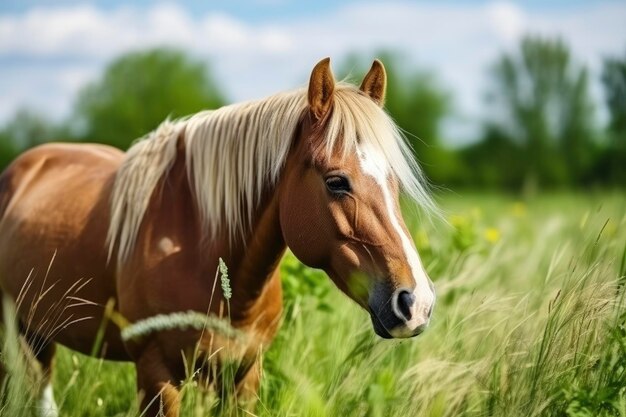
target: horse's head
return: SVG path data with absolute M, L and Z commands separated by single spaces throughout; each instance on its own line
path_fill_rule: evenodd
M 327 58 L 313 69 L 308 90 L 308 115 L 304 118 L 290 153 L 280 189 L 280 223 L 286 243 L 300 260 L 309 266 L 323 269 L 341 290 L 370 312 L 375 332 L 384 338 L 414 336 L 422 332 L 429 323 L 435 300 L 434 288 L 421 263 L 400 212 L 399 195 L 401 187 L 419 199 L 428 199 L 418 180 L 419 173 L 395 125 L 382 109 L 385 94 L 386 76 L 383 65 L 376 60 L 359 89 L 341 84 L 336 85 Z

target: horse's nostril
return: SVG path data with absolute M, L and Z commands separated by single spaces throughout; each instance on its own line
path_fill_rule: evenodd
M 412 315 L 411 311 L 411 307 L 412 307 L 415 301 L 415 296 L 411 293 L 405 290 L 400 290 L 397 294 L 397 304 L 399 312 L 403 316 L 399 318 L 409 321 Z

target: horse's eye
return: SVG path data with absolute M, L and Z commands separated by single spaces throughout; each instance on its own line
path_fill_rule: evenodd
M 351 188 L 349 180 L 346 177 L 338 175 L 334 175 L 326 178 L 325 181 L 327 189 L 332 193 L 338 194 L 351 192 Z

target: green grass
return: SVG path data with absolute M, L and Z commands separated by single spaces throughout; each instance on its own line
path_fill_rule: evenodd
M 499 194 L 451 195 L 440 198 L 448 224 L 410 218 L 409 225 L 426 266 L 437 287 L 438 299 L 431 327 L 421 336 L 409 340 L 383 341 L 374 335 L 368 315 L 336 290 L 324 274 L 304 268 L 291 255 L 282 263 L 286 306 L 282 328 L 263 360 L 264 375 L 256 414 L 263 416 L 478 416 L 626 416 L 626 305 L 618 285 L 626 275 L 626 194 L 606 193 L 544 195 L 524 203 Z M 54 391 L 63 416 L 128 416 L 136 414 L 134 370 L 132 366 L 91 359 L 61 348 L 58 355 Z M 20 402 L 19 378 L 13 378 L 5 392 L 4 415 L 27 415 L 33 401 L 25 394 Z M 204 399 L 185 389 L 185 416 L 212 415 L 214 399 Z

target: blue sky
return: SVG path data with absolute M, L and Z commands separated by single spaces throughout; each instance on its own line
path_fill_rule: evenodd
M 305 14 L 312 16 L 318 13 L 322 15 L 327 11 L 342 5 L 358 3 L 363 3 L 363 0 L 326 0 L 306 1 L 284 0 L 234 0 L 226 1 L 186 0 L 177 2 L 194 14 L 218 11 L 235 15 L 250 22 L 255 22 L 301 16 Z M 0 12 L 12 13 L 25 11 L 34 7 L 63 7 L 81 4 L 89 4 L 105 10 L 110 10 L 130 4 L 124 0 L 97 0 L 93 1 L 59 0 L 4 0 L 0 5 Z M 586 4 L 601 3 L 603 0 L 528 0 L 516 2 L 528 10 L 544 10 L 568 8 L 575 7 Z M 487 0 L 439 0 L 437 4 L 450 5 L 472 5 L 476 6 L 491 3 Z M 134 0 L 132 4 L 139 7 L 146 8 L 156 3 L 152 0 Z M 412 1 L 412 3 L 428 4 L 428 0 Z M 386 2 L 378 0 L 378 4 Z
M 512 50 L 525 33 L 562 37 L 570 46 L 577 60 L 591 68 L 593 97 L 602 100 L 598 78 L 603 56 L 626 54 L 626 2 L 609 0 L 499 1 L 450 0 L 444 1 L 356 1 L 234 0 L 221 2 L 194 0 L 178 2 L 141 0 L 130 3 L 126 1 L 1 0 L 0 8 L 0 124 L 10 119 L 18 108 L 30 107 L 58 121 L 70 116 L 75 94 L 87 83 L 97 78 L 110 60 L 125 51 L 163 45 L 179 47 L 198 58 L 209 61 L 227 96 L 234 101 L 256 98 L 299 86 L 306 82 L 310 69 L 322 57 L 330 55 L 336 66 L 352 51 L 374 58 L 376 52 L 384 49 L 399 52 L 407 69 L 417 66 L 431 70 L 454 97 L 455 115 L 447 123 L 448 134 L 461 140 L 472 135 L 482 115 L 482 99 L 486 85 L 485 70 L 501 52 Z

